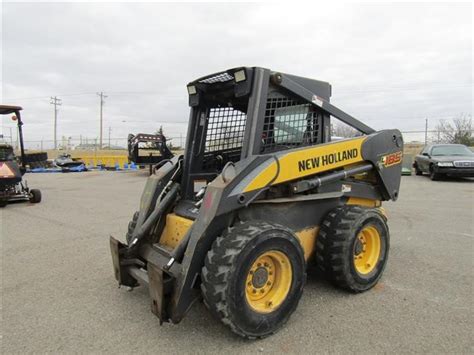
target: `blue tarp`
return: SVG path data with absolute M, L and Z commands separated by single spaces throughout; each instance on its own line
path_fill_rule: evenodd
M 81 172 L 91 170 L 96 170 L 129 171 L 138 170 L 138 166 L 133 163 L 129 165 L 125 163 L 123 170 L 118 163 L 113 167 L 107 168 L 103 166 L 96 166 L 98 167 L 90 166 L 87 167 L 83 164 L 78 166 L 72 167 L 67 167 L 61 168 L 57 167 L 53 168 L 36 168 L 28 170 L 28 172 L 33 173 L 56 173 Z
M 63 171 L 59 168 L 35 168 L 33 169 L 28 170 L 28 172 L 33 173 L 59 173 Z
M 87 169 L 84 164 L 81 164 L 81 165 L 73 167 L 67 168 L 65 168 L 69 171 L 67 172 L 78 172 L 87 171 Z
M 87 169 L 84 164 L 81 164 L 81 165 L 73 167 L 65 168 L 38 168 L 30 169 L 29 172 L 34 173 L 51 173 L 72 172 L 80 172 L 87 171 Z

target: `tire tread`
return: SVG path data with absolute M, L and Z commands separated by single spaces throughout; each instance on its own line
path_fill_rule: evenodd
M 262 221 L 252 221 L 251 223 L 239 222 L 235 225 L 227 229 L 221 236 L 217 237 L 206 257 L 201 275 L 201 290 L 205 304 L 212 314 L 222 321 L 226 325 L 235 333 L 240 336 L 247 339 L 256 339 L 266 337 L 276 332 L 278 328 L 262 336 L 252 336 L 242 331 L 234 322 L 229 311 L 227 297 L 227 291 L 232 272 L 240 253 L 247 243 L 264 231 L 271 229 L 275 229 L 275 225 Z
M 385 222 L 385 218 L 376 209 L 353 205 L 347 205 L 338 207 L 328 214 L 323 222 L 320 229 L 316 244 L 315 257 L 317 266 L 327 278 L 338 287 L 357 293 L 365 291 L 365 289 L 360 289 L 351 277 L 347 276 L 346 260 L 348 253 L 351 253 L 351 241 L 349 237 L 351 235 L 353 226 L 361 216 L 369 210 L 378 212 Z
M 129 222 L 127 231 L 126 235 L 126 239 L 127 245 L 130 245 L 131 240 L 136 226 L 139 214 L 139 211 L 136 211 L 133 215 L 132 219 Z

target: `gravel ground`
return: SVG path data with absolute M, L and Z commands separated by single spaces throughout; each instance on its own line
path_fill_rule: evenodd
M 149 300 L 146 287 L 129 292 L 118 289 L 112 273 L 108 235 L 124 236 L 129 219 L 137 207 L 140 194 L 146 179 L 142 173 L 89 172 L 81 174 L 40 174 L 27 176 L 30 186 L 42 189 L 44 200 L 40 205 L 22 204 L 10 205 L 0 211 L 1 224 L 2 292 L 1 353 L 81 352 L 134 353 L 272 353 L 377 352 L 470 353 L 474 352 L 473 329 L 473 203 L 474 182 L 466 180 L 432 182 L 427 177 L 411 176 L 402 178 L 400 201 L 386 204 L 391 232 L 391 248 L 388 266 L 380 283 L 371 292 L 355 295 L 337 290 L 313 273 L 309 274 L 306 288 L 298 308 L 284 328 L 272 337 L 257 341 L 245 341 L 235 336 L 209 314 L 202 303 L 196 303 L 181 324 L 159 326 L 158 320 L 149 310 Z

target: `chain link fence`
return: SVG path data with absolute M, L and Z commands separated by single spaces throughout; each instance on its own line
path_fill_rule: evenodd
M 73 137 L 62 137 L 57 140 L 57 151 L 69 151 L 80 150 L 84 151 L 111 150 L 127 150 L 127 137 L 108 137 L 104 138 L 101 147 L 98 137 Z M 435 130 L 415 130 L 413 131 L 402 131 L 404 141 L 406 145 L 422 147 L 426 143 L 443 143 L 443 132 Z M 54 140 L 50 139 L 42 140 L 25 140 L 25 149 L 33 151 L 47 151 L 54 150 Z M 172 149 L 183 150 L 185 146 L 186 138 L 185 134 L 178 136 L 167 136 L 167 143 Z M 0 142 L 11 144 L 17 150 L 19 145 L 18 137 L 14 134 L 0 135 Z M 470 130 L 471 133 L 474 137 L 474 130 Z
M 58 150 L 62 151 L 83 150 L 127 150 L 128 141 L 127 137 L 112 137 L 103 139 L 101 146 L 98 138 L 82 137 L 64 137 L 58 139 L 56 145 Z M 41 151 L 54 150 L 55 142 L 51 139 L 44 139 L 42 140 L 25 140 L 24 143 L 25 149 L 35 151 Z M 177 149 L 184 149 L 186 136 L 176 136 L 174 137 L 167 137 L 167 143 L 170 148 Z M 19 142 L 18 137 L 9 135 L 0 136 L 0 142 L 11 144 L 17 150 L 19 146 Z

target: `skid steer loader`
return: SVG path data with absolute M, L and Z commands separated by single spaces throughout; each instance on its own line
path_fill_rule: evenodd
M 330 103 L 331 87 L 329 83 L 281 73 L 258 67 L 240 67 L 200 78 L 188 84 L 190 112 L 187 140 L 184 155 L 160 162 L 148 180 L 141 198 L 139 211 L 135 213 L 129 225 L 125 244 L 111 236 L 110 241 L 115 276 L 119 284 L 133 288 L 141 284 L 148 285 L 152 312 L 163 322 L 179 323 L 196 299 L 202 297 L 209 310 L 235 333 L 246 338 L 262 338 L 275 332 L 286 322 L 296 307 L 303 291 L 308 263 L 315 263 L 335 285 L 353 292 L 363 292 L 373 287 L 382 275 L 389 253 L 389 230 L 381 201 L 398 199 L 403 143 L 401 133 L 396 129 L 375 131 Z M 350 139 L 331 141 L 331 121 L 336 119 L 356 129 L 360 135 Z

